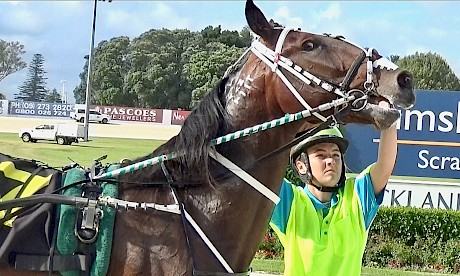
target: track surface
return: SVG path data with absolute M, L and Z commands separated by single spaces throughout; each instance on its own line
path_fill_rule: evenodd
M 107 124 L 91 123 L 89 125 L 88 137 L 102 137 L 125 138 L 144 139 L 167 140 L 179 133 L 181 127 L 177 125 L 166 125 L 155 123 L 134 122 L 112 121 Z M 55 123 L 68 124 L 76 124 L 75 120 L 64 118 L 50 118 L 0 116 L 0 132 L 15 133 L 19 133 L 20 128 L 30 127 L 34 127 L 41 124 L 51 124 Z

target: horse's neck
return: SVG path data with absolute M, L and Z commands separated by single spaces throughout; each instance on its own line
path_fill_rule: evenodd
M 226 258 L 233 268 L 241 270 L 247 268 L 255 253 L 266 228 L 273 207 L 273 203 L 243 180 L 224 169 L 231 177 L 198 195 L 193 199 L 189 198 L 189 206 L 193 206 L 190 212 L 201 220 L 201 225 L 209 225 L 204 232 L 218 235 L 210 239 L 219 241 L 218 248 L 232 248 Z M 255 134 L 218 146 L 217 151 L 274 192 L 278 194 L 288 161 L 288 150 L 268 158 L 261 158 L 292 140 L 299 126 L 299 124 L 282 126 Z M 226 107 L 231 121 L 226 133 L 236 131 L 277 118 L 282 117 L 281 113 L 275 114 L 268 107 L 263 94 L 263 79 L 251 78 L 251 75 L 237 74 L 228 81 L 226 94 Z M 204 251 L 197 254 L 205 256 L 215 264 L 215 260 Z M 219 226 L 217 231 L 215 225 Z

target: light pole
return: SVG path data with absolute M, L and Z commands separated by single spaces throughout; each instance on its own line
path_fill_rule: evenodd
M 62 103 L 67 103 L 67 97 L 65 91 L 65 84 L 66 80 L 62 80 L 60 81 L 62 84 L 62 95 L 61 97 Z
M 88 141 L 89 123 L 89 113 L 91 97 L 92 79 L 92 63 L 94 47 L 94 40 L 96 23 L 97 5 L 97 1 L 99 0 L 94 0 L 94 4 L 92 22 L 91 39 L 90 43 L 90 47 L 88 59 L 87 81 L 86 92 L 85 109 L 84 130 L 84 141 Z M 108 0 L 109 3 L 113 0 Z M 104 1 L 106 0 L 101 0 Z

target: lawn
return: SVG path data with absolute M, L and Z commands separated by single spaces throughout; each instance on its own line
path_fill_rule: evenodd
M 409 271 L 405 271 L 393 269 L 387 269 L 373 268 L 363 267 L 361 275 L 364 276 L 413 276 L 418 275 L 416 276 L 425 275 L 451 275 L 449 274 L 443 274 L 423 272 Z M 258 259 L 254 259 L 251 265 L 253 271 L 261 271 L 278 275 L 282 275 L 284 268 L 284 264 L 282 260 L 274 260 L 264 259 L 266 260 Z
M 128 139 L 118 138 L 110 138 L 94 137 L 91 141 L 85 142 L 75 143 L 71 145 L 59 145 L 52 141 L 39 141 L 36 143 L 25 143 L 19 138 L 17 134 L 7 133 L 0 133 L 0 153 L 7 154 L 16 157 L 27 159 L 32 159 L 44 162 L 54 167 L 61 167 L 69 164 L 73 161 L 85 167 L 91 166 L 93 160 L 107 154 L 107 159 L 102 163 L 113 163 L 117 162 L 123 158 L 128 158 L 132 159 L 146 155 L 150 153 L 166 141 L 156 140 Z

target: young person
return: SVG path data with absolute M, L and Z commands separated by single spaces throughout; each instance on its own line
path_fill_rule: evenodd
M 370 165 L 355 178 L 346 179 L 345 174 L 344 155 L 348 146 L 348 141 L 344 139 L 338 128 L 334 127 L 323 130 L 307 138 L 291 149 L 291 165 L 306 187 L 295 186 L 285 179 L 279 192 L 281 200 L 274 209 L 270 224 L 278 236 L 284 247 L 285 275 L 293 275 L 297 276 L 306 275 L 360 275 L 363 254 L 365 249 L 369 229 L 383 199 L 385 187 L 394 167 L 397 153 L 397 135 L 396 128 L 393 124 L 389 129 L 381 131 L 378 155 L 378 161 Z

